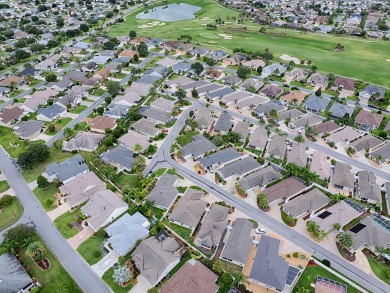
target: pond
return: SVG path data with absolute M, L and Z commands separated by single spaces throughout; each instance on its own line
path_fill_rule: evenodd
M 178 4 L 172 4 L 165 6 L 161 6 L 150 9 L 136 15 L 136 18 L 141 19 L 152 19 L 169 22 L 183 20 L 191 19 L 195 18 L 194 13 L 200 10 L 200 7 L 182 3 Z

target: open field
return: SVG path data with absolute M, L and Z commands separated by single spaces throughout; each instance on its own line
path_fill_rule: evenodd
M 256 34 L 260 27 L 251 20 L 244 21 L 244 25 L 251 31 L 247 36 L 232 35 L 230 40 L 219 35 L 224 33 L 223 28 L 230 26 L 238 26 L 231 23 L 226 17 L 239 16 L 239 13 L 218 5 L 211 0 L 181 0 L 180 2 L 199 6 L 203 8 L 197 12 L 195 20 L 188 20 L 173 22 L 165 22 L 165 25 L 139 28 L 139 26 L 148 24 L 152 20 L 138 19 L 134 17 L 146 8 L 140 8 L 127 16 L 124 23 L 120 23 L 109 28 L 110 36 L 128 35 L 129 30 L 136 30 L 138 34 L 150 37 L 163 38 L 171 41 L 184 34 L 191 36 L 194 43 L 214 49 L 218 48 L 231 50 L 235 48 L 242 48 L 252 51 L 262 51 L 268 47 L 278 60 L 281 55 L 286 54 L 304 60 L 311 60 L 317 66 L 320 71 L 329 72 L 362 80 L 390 87 L 390 63 L 386 61 L 390 55 L 390 43 L 380 40 L 367 40 L 350 36 L 343 37 L 318 33 L 302 33 L 296 31 L 281 29 L 267 29 L 268 32 L 285 33 L 289 38 L 273 37 L 263 34 Z M 220 17 L 226 24 L 213 31 L 206 30 L 205 25 L 211 23 L 215 24 L 215 19 Z M 337 53 L 331 51 L 338 42 L 345 46 L 345 51 Z M 169 4 L 178 2 L 170 0 Z

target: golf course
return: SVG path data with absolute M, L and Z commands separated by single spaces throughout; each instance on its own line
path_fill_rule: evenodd
M 128 35 L 130 30 L 135 30 L 139 36 L 145 36 L 155 38 L 162 38 L 166 40 L 174 40 L 183 35 L 190 35 L 194 44 L 212 49 L 222 49 L 230 52 L 235 48 L 241 48 L 251 51 L 263 51 L 267 47 L 274 55 L 276 61 L 281 61 L 280 56 L 285 55 L 312 62 L 321 72 L 334 74 L 353 78 L 387 87 L 390 87 L 390 42 L 360 38 L 349 36 L 340 36 L 318 33 L 303 32 L 285 29 L 276 29 L 266 28 L 266 34 L 258 34 L 260 26 L 251 20 L 244 20 L 243 24 L 236 24 L 232 18 L 235 17 L 239 20 L 239 12 L 225 7 L 212 0 L 181 0 L 179 1 L 168 1 L 168 4 L 184 3 L 200 7 L 195 13 L 195 18 L 177 21 L 166 21 L 153 19 L 137 18 L 140 13 L 148 12 L 155 7 L 162 6 L 161 2 L 157 1 L 155 6 L 142 7 L 127 15 L 124 22 L 111 26 L 108 30 L 109 36 L 119 36 Z M 218 17 L 225 22 L 215 30 L 207 30 L 206 24 L 215 24 Z M 229 34 L 229 29 L 246 27 L 247 33 L 239 34 Z M 338 42 L 346 49 L 342 52 L 332 52 Z

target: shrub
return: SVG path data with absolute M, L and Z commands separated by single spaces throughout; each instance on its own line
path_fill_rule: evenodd
M 298 252 L 294 252 L 293 255 L 294 258 L 298 258 L 299 257 L 299 253 Z
M 281 217 L 284 223 L 289 226 L 292 227 L 294 227 L 296 225 L 297 219 L 289 215 L 281 209 Z
M 49 206 L 53 205 L 53 200 L 51 199 L 47 199 L 46 202 L 47 206 Z
M 13 197 L 10 195 L 4 195 L 0 200 L 0 207 L 3 208 L 8 206 L 12 204 L 13 200 Z
M 289 254 L 287 254 L 286 257 L 289 258 L 292 256 Z
M 331 265 L 330 261 L 326 259 L 324 259 L 322 260 L 322 264 L 323 264 L 328 267 L 332 266 Z
M 95 258 L 99 258 L 101 255 L 102 254 L 101 251 L 95 251 L 94 250 L 93 255 Z
M 385 275 L 387 279 L 390 279 L 390 269 L 388 269 L 385 271 Z

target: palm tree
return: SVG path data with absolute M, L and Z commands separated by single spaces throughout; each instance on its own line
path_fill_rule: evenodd
M 15 240 L 11 239 L 7 239 L 2 243 L 2 247 L 3 247 L 9 252 L 13 254 L 15 254 L 17 246 L 18 246 L 18 244 Z
M 299 144 L 302 143 L 304 143 L 305 140 L 303 136 L 301 135 L 299 135 L 295 137 L 294 140 L 296 142 Z
M 35 242 L 31 242 L 27 247 L 25 251 L 26 255 L 33 259 L 34 259 L 43 252 L 44 248 L 41 242 L 37 241 L 33 241 Z
M 23 243 L 22 247 L 28 247 L 30 243 L 32 243 L 35 239 L 35 237 L 27 237 L 29 238 L 25 238 L 23 241 Z
M 353 238 L 352 234 L 346 232 L 342 232 L 338 235 L 337 239 L 339 243 L 342 248 L 351 248 L 353 244 Z
M 277 120 L 279 115 L 278 114 L 277 110 L 274 108 L 273 109 L 272 108 L 268 114 L 269 118 L 274 121 L 276 121 Z
M 31 75 L 29 74 L 24 77 L 24 78 L 27 83 L 28 84 L 32 83 L 34 80 L 35 78 Z
M 138 153 L 142 151 L 142 146 L 138 143 L 134 145 L 134 150 L 137 154 Z
M 236 286 L 240 284 L 244 284 L 244 285 L 248 284 L 248 277 L 243 274 L 241 272 L 239 273 L 233 273 L 232 275 L 234 279 L 234 286 Z

